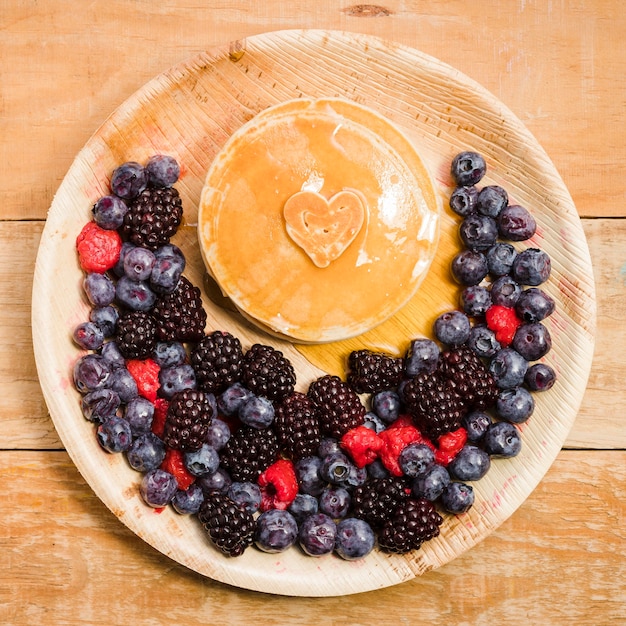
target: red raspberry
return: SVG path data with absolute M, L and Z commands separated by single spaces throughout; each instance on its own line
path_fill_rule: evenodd
M 89 272 L 103 273 L 114 267 L 119 259 L 120 252 L 122 245 L 122 241 L 118 232 L 114 230 L 107 230 L 103 229 L 92 221 L 85 225 L 76 240 L 76 247 L 78 252 L 80 264 L 84 271 Z
M 456 456 L 463 447 L 467 441 L 467 432 L 465 428 L 462 427 L 454 431 L 449 432 L 439 437 L 435 451 L 435 460 L 439 465 L 447 466 Z
M 391 426 L 379 433 L 378 437 L 382 440 L 383 444 L 379 454 L 381 460 L 383 464 L 390 473 L 395 476 L 402 476 L 403 473 L 401 469 L 398 461 L 400 454 L 405 447 L 412 443 L 423 443 L 432 447 L 432 443 L 421 435 L 420 431 L 413 425 L 407 421 L 411 418 L 399 417 Z M 398 424 L 398 420 L 403 420 L 399 423 Z
M 140 360 L 136 359 L 131 359 L 126 362 L 127 369 L 135 380 L 137 384 L 139 395 L 154 403 L 157 397 L 157 392 L 160 386 L 159 377 L 160 366 L 151 359 Z
M 344 434 L 340 441 L 341 447 L 348 452 L 357 467 L 362 468 L 376 459 L 383 445 L 381 438 L 372 430 L 362 425 L 351 429 Z
M 164 429 L 169 403 L 165 398 L 157 398 L 153 403 L 155 407 L 151 429 L 154 434 L 161 438 L 163 437 Z
M 195 481 L 195 477 L 188 471 L 184 463 L 184 453 L 179 450 L 171 448 L 167 448 L 166 455 L 160 467 L 163 470 L 173 475 L 177 481 L 179 489 L 185 490 Z
M 293 463 L 289 460 L 285 459 L 280 459 L 271 465 L 263 472 L 259 475 L 258 482 L 262 496 L 261 511 L 266 511 L 272 509 L 287 509 L 298 493 L 298 484 L 296 474 Z
M 523 321 L 518 318 L 514 309 L 498 305 L 492 305 L 485 313 L 487 325 L 491 330 L 495 332 L 497 341 L 504 347 L 508 346 L 512 341 L 516 331 Z

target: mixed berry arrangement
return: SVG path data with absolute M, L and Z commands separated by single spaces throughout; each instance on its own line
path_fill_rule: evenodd
M 438 535 L 444 516 L 467 512 L 475 501 L 472 484 L 488 473 L 493 459 L 517 456 L 522 444 L 518 425 L 528 420 L 534 411 L 533 393 L 550 389 L 556 380 L 555 371 L 541 360 L 551 348 L 551 337 L 543 321 L 555 310 L 554 300 L 540 287 L 550 276 L 550 259 L 542 250 L 521 245 L 535 234 L 536 223 L 527 209 L 510 204 L 506 190 L 496 185 L 477 186 L 487 172 L 484 159 L 476 152 L 461 152 L 452 161 L 451 173 L 456 185 L 448 204 L 462 220 L 458 231 L 464 248 L 452 259 L 451 273 L 462 288 L 458 309 L 441 314 L 434 323 L 433 338 L 414 338 L 403 358 L 365 349 L 348 354 L 345 378 L 328 374 L 312 382 L 305 393 L 296 390 L 296 370 L 280 350 L 260 343 L 244 348 L 238 338 L 224 330 L 208 328 L 200 290 L 185 277 L 185 255 L 171 240 L 180 225 L 184 208 L 175 186 L 181 171 L 172 156 L 154 155 L 145 165 L 128 161 L 111 173 L 110 194 L 99 199 L 76 241 L 85 295 L 90 305 L 89 319 L 73 330 L 74 341 L 84 351 L 74 364 L 73 377 L 85 418 L 94 423 L 96 439 L 105 452 L 123 454 L 131 468 L 141 473 L 138 489 L 146 504 L 158 510 L 171 505 L 178 514 L 196 516 L 214 546 L 228 556 L 240 556 L 250 545 L 274 554 L 295 545 L 312 557 L 334 553 L 347 560 L 364 558 L 376 545 L 384 552 L 405 554 Z

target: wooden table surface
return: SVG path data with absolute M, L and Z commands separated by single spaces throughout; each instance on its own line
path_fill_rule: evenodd
M 433 624 L 626 624 L 626 389 L 622 381 L 626 363 L 626 336 L 621 327 L 626 314 L 626 127 L 622 118 L 626 107 L 626 16 L 617 0 L 487 0 L 477 3 L 448 0 L 388 2 L 375 6 L 325 0 L 278 2 L 176 0 L 148 1 L 96 0 L 91 2 L 0 0 L 0 486 L 0 623 L 5 624 Z M 201 577 L 156 552 L 122 525 L 91 491 L 63 449 L 45 405 L 37 378 L 30 328 L 32 276 L 39 241 L 52 198 L 75 155 L 109 114 L 152 77 L 212 46 L 264 32 L 289 28 L 319 28 L 361 32 L 409 45 L 438 58 L 479 82 L 513 110 L 547 151 L 568 186 L 583 223 L 594 266 L 598 303 L 596 351 L 586 394 L 578 418 L 552 468 L 526 502 L 492 536 L 450 564 L 404 584 L 372 592 L 337 598 L 292 598 L 245 591 Z

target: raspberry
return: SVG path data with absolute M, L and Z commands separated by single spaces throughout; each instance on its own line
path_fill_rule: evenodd
M 156 398 L 154 401 L 154 413 L 151 428 L 152 432 L 160 438 L 161 438 L 162 440 L 169 402 L 163 398 Z
M 126 362 L 126 367 L 137 384 L 139 395 L 154 403 L 157 397 L 157 393 L 160 386 L 159 377 L 160 367 L 153 359 L 137 360 L 131 359 Z
M 405 422 L 398 424 L 395 423 L 378 435 L 382 441 L 382 445 L 379 454 L 381 460 L 383 464 L 392 475 L 400 477 L 403 473 L 398 461 L 401 452 L 408 444 L 415 443 L 423 443 L 427 445 L 432 446 L 431 442 L 427 441 L 416 427 Z
M 395 388 L 401 380 L 403 375 L 403 360 L 380 352 L 375 352 L 368 350 L 357 350 L 350 353 L 348 362 L 349 370 L 347 382 L 357 393 L 377 393 L 384 390 Z
M 213 408 L 209 396 L 200 390 L 187 389 L 174 394 L 169 403 L 163 434 L 163 440 L 168 447 L 174 448 L 184 451 L 198 450 L 206 439 L 209 427 L 213 417 Z
M 259 475 L 258 482 L 262 494 L 261 511 L 266 511 L 272 509 L 278 509 L 285 510 L 289 506 L 296 496 L 298 492 L 298 483 L 293 463 L 289 460 L 285 459 L 279 459 Z
M 306 395 L 295 391 L 285 398 L 276 408 L 273 426 L 284 454 L 296 462 L 302 458 L 314 456 L 317 452 L 321 438 L 318 419 L 312 400 Z
M 383 446 L 383 440 L 372 430 L 365 426 L 358 426 L 344 433 L 341 439 L 340 444 L 341 448 L 347 451 L 355 464 L 358 468 L 362 468 L 375 460 Z
M 449 432 L 439 437 L 435 451 L 435 460 L 439 465 L 447 466 L 455 458 L 458 453 L 464 446 L 468 439 L 466 429 L 462 427 L 454 431 Z
M 160 468 L 173 475 L 176 479 L 179 489 L 185 491 L 190 485 L 194 483 L 195 478 L 187 469 L 184 462 L 184 455 L 180 450 L 168 448 L 166 452 L 165 458 L 161 464 Z
M 243 353 L 240 340 L 227 332 L 215 331 L 201 339 L 191 352 L 190 357 L 190 362 L 195 371 L 198 387 L 204 391 L 216 394 L 220 393 L 232 384 L 239 380 L 241 363 L 243 359 Z
M 485 316 L 488 328 L 495 332 L 497 341 L 504 347 L 509 346 L 513 339 L 518 328 L 522 323 L 515 311 L 515 309 L 498 305 L 493 305 L 486 311 Z
M 371 480 L 355 488 L 353 492 L 351 504 L 352 508 L 352 515 L 367 522 L 373 528 L 381 528 L 394 512 L 400 503 L 408 498 L 409 491 L 404 478 L 391 476 Z
M 79 257 L 79 262 L 83 270 L 87 272 L 95 272 L 101 274 L 114 267 L 118 261 L 122 245 L 121 238 L 117 231 L 111 230 L 106 230 L 97 225 L 94 221 L 86 223 L 76 239 L 76 246 Z
M 261 344 L 254 344 L 246 353 L 243 359 L 241 367 L 241 379 L 244 385 L 252 392 L 273 401 L 279 401 L 293 392 L 296 380 L 295 370 L 289 360 L 283 356 L 283 353 L 269 346 Z

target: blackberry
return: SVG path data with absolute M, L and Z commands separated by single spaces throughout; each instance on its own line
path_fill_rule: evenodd
M 279 444 L 276 434 L 272 428 L 258 429 L 248 426 L 243 426 L 234 432 L 220 452 L 220 466 L 227 471 L 235 482 L 257 482 L 258 476 L 277 460 L 279 453 Z
M 469 409 L 484 410 L 494 405 L 498 394 L 498 389 L 494 378 L 482 361 L 469 346 L 462 346 L 442 352 L 439 363 L 439 371 L 448 379 L 455 390 L 464 400 Z
M 255 344 L 246 352 L 241 365 L 241 381 L 253 393 L 273 401 L 279 401 L 292 393 L 296 382 L 296 376 L 294 368 L 287 358 L 279 351 L 270 346 L 261 344 Z
M 394 388 L 400 383 L 403 373 L 403 360 L 383 353 L 366 350 L 351 351 L 348 361 L 349 370 L 347 382 L 357 393 L 377 393 L 384 390 Z
M 127 311 L 118 320 L 116 328 L 115 340 L 118 348 L 122 355 L 126 359 L 132 359 L 145 358 L 151 355 L 157 343 L 157 324 L 155 320 L 149 313 L 138 311 Z
M 200 449 L 205 441 L 208 434 L 209 427 L 214 416 L 214 409 L 209 395 L 199 390 L 185 389 L 174 394 L 169 403 L 167 411 L 163 434 L 163 440 L 167 446 L 184 451 L 191 451 Z
M 391 519 L 386 522 L 379 534 L 379 547 L 386 552 L 401 554 L 420 548 L 423 543 L 439 535 L 441 525 L 443 520 L 432 503 L 427 500 L 409 498 L 398 506 Z
M 177 190 L 173 187 L 163 188 L 149 188 L 143 190 L 130 204 L 128 210 L 124 216 L 122 225 L 119 230 L 124 239 L 133 243 L 153 251 L 165 244 L 169 243 L 170 239 L 176 232 L 181 222 L 183 213 L 182 201 Z
M 320 430 L 322 435 L 340 439 L 348 430 L 364 424 L 366 409 L 356 392 L 346 383 L 337 376 L 328 374 L 312 382 L 307 394 L 315 405 L 320 425 Z
M 199 288 L 195 286 L 185 277 L 181 276 L 178 285 L 172 293 L 166 294 L 157 299 L 153 309 L 152 314 L 159 326 L 157 336 L 159 341 L 199 342 L 204 336 L 204 330 L 206 325 L 207 315 L 203 307 Z
M 253 542 L 256 523 L 251 513 L 233 501 L 227 495 L 216 493 L 205 498 L 197 514 L 200 521 L 213 544 L 223 553 L 232 557 L 240 556 Z
M 466 403 L 448 380 L 437 371 L 431 374 L 420 374 L 407 382 L 403 391 L 403 396 L 408 411 L 420 432 L 435 442 L 442 434 L 459 429 L 461 421 L 466 412 Z
M 351 515 L 365 521 L 374 529 L 382 528 L 400 504 L 408 498 L 407 485 L 402 477 L 389 476 L 383 478 L 373 479 L 355 488 L 352 494 L 352 506 Z
M 215 331 L 201 339 L 199 343 L 190 352 L 190 362 L 196 374 L 196 380 L 199 388 L 207 392 L 218 394 L 239 380 L 241 363 L 243 358 L 242 346 L 238 338 L 225 331 Z
M 273 424 L 282 450 L 288 456 L 295 461 L 316 455 L 321 438 L 318 418 L 312 400 L 305 394 L 298 392 L 293 392 L 277 406 Z

